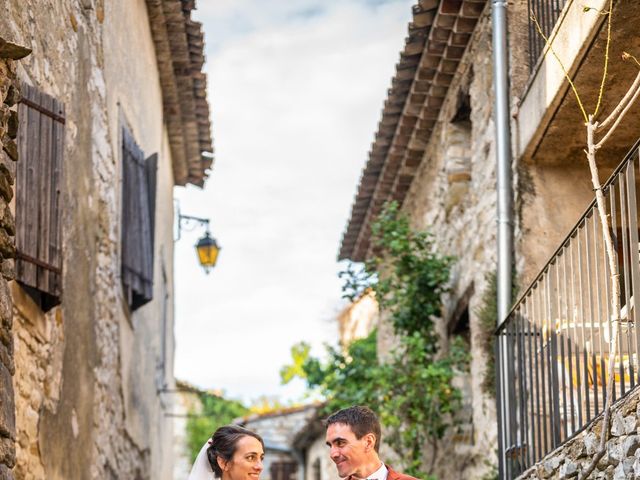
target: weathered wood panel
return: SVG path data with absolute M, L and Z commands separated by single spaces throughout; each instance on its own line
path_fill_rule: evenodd
M 16 243 L 17 250 L 16 277 L 18 281 L 47 295 L 47 305 L 58 303 L 61 292 L 61 218 L 60 189 L 62 177 L 64 142 L 64 108 L 60 102 L 31 86 L 24 84 L 22 88 L 22 99 L 18 110 L 20 122 L 18 142 L 19 146 L 19 159 L 16 171 Z
M 54 122 L 53 125 L 53 160 L 51 175 L 51 196 L 52 214 L 50 220 L 49 251 L 50 264 L 62 268 L 62 216 L 61 189 L 63 177 L 64 129 L 64 125 L 58 122 Z M 60 273 L 50 272 L 51 290 L 59 294 L 62 290 L 62 281 Z M 56 111 L 64 117 L 64 105 L 56 99 L 54 105 Z
M 142 152 L 127 129 L 123 128 L 122 134 L 123 142 L 122 156 L 123 160 L 122 221 L 122 275 L 123 287 L 132 311 L 151 300 L 153 296 L 153 218 L 155 214 L 155 193 L 152 201 L 150 197 L 150 188 L 155 187 L 155 178 L 150 178 L 147 163 Z
M 52 209 L 50 194 L 51 167 L 54 160 L 52 145 L 52 127 L 53 119 L 41 113 L 40 118 L 40 129 L 39 148 L 40 152 L 38 165 L 39 169 L 36 181 L 38 185 L 38 222 L 37 224 L 38 232 L 36 240 L 37 244 L 37 258 L 45 263 L 49 264 L 49 223 Z M 42 291 L 49 292 L 49 272 L 42 268 L 37 268 L 37 288 Z M 51 110 L 53 106 L 53 98 L 43 95 L 41 98 L 41 105 L 47 110 Z

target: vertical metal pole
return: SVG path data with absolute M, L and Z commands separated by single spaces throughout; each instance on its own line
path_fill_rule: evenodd
M 498 197 L 497 201 L 498 219 L 498 324 L 506 318 L 511 305 L 512 248 L 513 244 L 512 233 L 512 188 L 510 132 L 509 101 L 507 55 L 507 44 L 506 1 L 493 0 L 493 34 L 494 64 L 495 118 L 497 162 L 497 187 Z
M 628 313 L 628 325 L 632 326 L 635 331 L 635 358 L 629 355 L 630 360 L 636 364 L 636 382 L 640 384 L 640 329 L 638 323 L 639 318 L 637 304 L 640 300 L 640 259 L 638 253 L 638 227 L 637 214 L 638 216 L 636 189 L 635 185 L 637 180 L 635 164 L 635 158 L 638 154 L 637 149 L 629 161 L 627 178 L 628 180 L 629 204 L 630 237 L 631 239 L 630 257 L 632 284 L 632 289 L 634 302 L 629 302 Z
M 513 247 L 512 228 L 512 195 L 510 129 L 508 75 L 507 22 L 507 2 L 503 0 L 492 0 L 493 56 L 493 78 L 495 97 L 495 105 L 494 112 L 495 120 L 497 163 L 498 266 L 497 280 L 498 324 L 506 318 L 511 305 L 512 251 Z M 498 423 L 500 447 L 500 478 L 504 478 L 504 450 L 509 447 L 500 441 L 506 438 L 501 432 L 503 428 L 508 428 L 506 423 L 498 417 Z M 503 405 L 498 411 L 510 411 L 511 405 Z M 505 383 L 512 379 L 505 378 Z M 505 384 L 501 388 L 508 388 Z M 504 400 L 509 397 L 505 395 Z
M 504 337 L 504 329 L 499 331 L 495 339 L 494 348 L 494 353 L 496 360 L 496 389 L 497 411 L 496 413 L 498 426 L 498 441 L 499 463 L 499 477 L 501 480 L 505 478 L 506 458 L 504 455 L 505 447 L 505 442 L 503 438 L 504 431 L 502 425 L 504 425 L 504 410 L 505 402 L 503 396 L 503 381 L 504 377 L 503 372 L 504 362 L 503 357 L 503 353 L 505 345 Z

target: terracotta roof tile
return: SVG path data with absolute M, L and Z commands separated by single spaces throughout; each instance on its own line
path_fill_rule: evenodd
M 202 70 L 204 63 L 204 36 L 201 23 L 191 20 L 191 12 L 195 7 L 195 0 L 146 0 L 151 29 L 156 49 L 156 56 L 163 96 L 164 114 L 169 133 L 169 139 L 173 162 L 174 180 L 177 185 L 191 184 L 202 186 L 213 161 L 213 149 L 209 116 L 209 105 L 206 99 L 207 77 Z
M 478 20 L 486 5 L 487 0 L 420 0 L 412 7 L 413 17 L 408 26 L 408 36 L 391 84 L 367 163 L 361 175 L 357 194 L 352 206 L 351 216 L 344 233 L 338 258 L 362 261 L 366 259 L 370 246 L 370 223 L 377 215 L 386 201 L 392 199 L 403 202 L 419 167 L 449 87 Z

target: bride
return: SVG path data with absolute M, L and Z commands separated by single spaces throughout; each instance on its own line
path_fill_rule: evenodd
M 224 480 L 258 480 L 263 469 L 264 451 L 264 443 L 261 437 L 254 432 L 235 425 L 229 425 L 219 428 L 201 449 L 191 470 L 188 480 L 212 480 L 216 478 Z

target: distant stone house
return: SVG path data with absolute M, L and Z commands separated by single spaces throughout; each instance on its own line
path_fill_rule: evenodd
M 303 480 L 339 480 L 336 465 L 330 457 L 330 450 L 326 443 L 326 429 L 321 408 L 317 408 L 314 416 L 310 417 L 306 424 L 296 432 L 292 442 L 293 448 L 300 452 L 304 461 Z
M 584 425 L 602 409 L 602 385 L 593 379 L 606 352 L 593 352 L 594 340 L 565 333 L 571 328 L 586 336 L 595 328 L 596 298 L 606 288 L 592 279 L 605 279 L 597 222 L 593 213 L 579 219 L 594 197 L 584 154 L 586 134 L 583 121 L 561 68 L 541 37 L 532 17 L 536 18 L 591 108 L 596 104 L 602 60 L 608 2 L 596 0 L 587 10 L 581 1 L 508 2 L 508 21 L 514 208 L 514 245 L 518 286 L 524 296 L 501 331 L 501 341 L 509 342 L 498 363 L 501 405 L 497 416 L 494 394 L 484 391 L 481 381 L 493 355 L 482 345 L 494 328 L 481 325 L 478 312 L 488 287 L 487 275 L 496 272 L 496 160 L 492 58 L 491 2 L 480 0 L 419 0 L 414 6 L 408 32 L 342 240 L 339 258 L 362 262 L 370 256 L 371 224 L 386 201 L 397 200 L 415 227 L 433 232 L 439 252 L 456 257 L 451 276 L 451 292 L 443 298 L 443 315 L 437 326 L 445 348 L 451 335 L 460 334 L 468 338 L 472 359 L 464 393 L 471 410 L 465 435 L 448 435 L 436 453 L 425 447 L 425 459 L 436 455 L 434 473 L 440 478 L 480 478 L 498 466 L 494 452 L 500 448 L 501 478 L 513 478 L 576 433 L 578 420 Z M 637 75 L 637 66 L 617 60 L 623 50 L 633 49 L 638 43 L 629 41 L 638 25 L 638 2 L 615 1 L 614 6 L 609 80 L 602 110 L 608 113 Z M 636 182 L 631 169 L 612 192 L 623 200 L 610 200 L 611 216 L 615 218 L 621 266 L 637 252 L 636 206 L 631 193 Z M 637 126 L 638 104 L 599 153 L 603 180 L 613 171 L 640 136 Z M 624 350 L 617 364 L 632 370 L 630 375 L 622 373 L 617 378 L 618 398 L 630 390 L 637 367 L 637 354 Z M 379 350 L 384 352 L 394 343 L 391 328 L 382 316 L 379 325 Z M 639 277 L 631 278 L 637 263 L 629 262 L 624 284 L 631 295 Z M 566 296 L 567 284 L 577 290 L 579 277 L 584 298 Z M 595 333 L 601 336 L 609 317 L 603 316 Z M 586 383 L 574 374 L 576 368 L 591 379 Z M 565 392 L 564 398 L 552 395 L 551 391 Z
M 264 470 L 260 477 L 264 480 L 338 480 L 337 471 L 330 458 L 325 442 L 325 432 L 320 415 L 319 405 L 304 405 L 299 407 L 285 408 L 262 414 L 254 414 L 239 420 L 238 423 L 260 434 L 265 442 L 265 455 Z
M 3 258 L 15 257 L 15 261 L 4 261 L 2 275 L 9 283 L 0 292 L 3 319 L 0 376 L 0 479 L 172 479 L 172 419 L 167 416 L 172 399 L 162 392 L 173 387 L 173 185 L 203 184 L 212 161 L 212 150 L 201 25 L 191 19 L 194 0 L 103 1 L 1 0 L 0 9 L 0 99 L 5 101 L 0 113 L 1 162 L 5 188 L 2 193 L 12 212 L 2 209 L 4 239 L 15 237 L 14 251 L 2 250 Z M 3 48 L 16 44 L 31 49 L 31 54 L 19 60 L 4 60 Z
M 378 325 L 379 309 L 378 303 L 373 292 L 368 291 L 345 307 L 337 316 L 340 344 L 345 348 L 356 339 L 363 338 L 370 334 L 373 329 Z
M 193 466 L 193 452 L 190 451 L 189 440 L 189 432 L 188 427 L 189 421 L 194 415 L 198 416 L 202 414 L 203 410 L 203 396 L 210 396 L 222 397 L 222 391 L 206 390 L 202 390 L 180 379 L 176 379 L 175 383 L 175 387 L 171 411 L 169 415 L 173 420 L 173 455 L 174 459 L 173 472 L 173 479 L 187 479 Z

